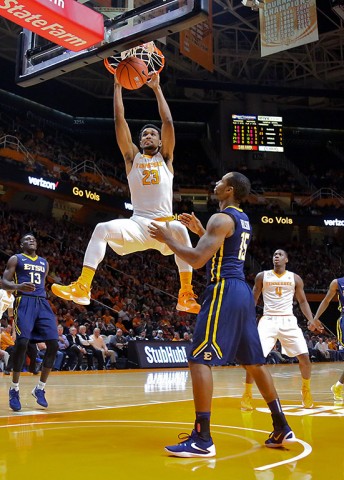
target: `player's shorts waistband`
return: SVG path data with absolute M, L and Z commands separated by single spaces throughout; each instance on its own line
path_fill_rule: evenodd
M 29 295 L 21 294 L 16 297 L 16 298 L 23 297 L 29 298 L 40 299 L 47 299 L 47 297 L 45 296 L 41 296 Z
M 163 217 L 158 217 L 153 219 L 154 221 L 163 222 L 168 222 L 176 220 L 179 220 L 179 214 L 174 214 L 174 215 Z

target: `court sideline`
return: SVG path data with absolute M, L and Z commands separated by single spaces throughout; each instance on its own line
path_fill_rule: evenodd
M 312 480 L 323 479 L 333 472 L 337 480 L 343 478 L 344 465 L 341 442 L 344 425 L 344 406 L 334 405 L 330 387 L 338 378 L 344 367 L 343 362 L 313 364 L 312 390 L 315 402 L 314 409 L 306 410 L 301 407 L 300 378 L 298 365 L 275 365 L 270 368 L 289 422 L 300 441 L 285 449 L 267 449 L 263 445 L 271 430 L 271 418 L 257 390 L 253 390 L 256 410 L 252 412 L 240 412 L 240 399 L 245 371 L 240 367 L 218 367 L 213 370 L 215 383 L 212 422 L 212 432 L 218 455 L 211 459 L 184 459 L 169 457 L 164 451 L 164 445 L 177 443 L 179 432 L 190 433 L 194 416 L 190 375 L 187 369 L 133 370 L 94 372 L 54 372 L 49 379 L 46 389 L 49 408 L 45 410 L 37 405 L 30 393 L 38 378 L 28 374 L 22 374 L 21 385 L 22 412 L 16 413 L 9 410 L 8 403 L 9 377 L 2 377 L 2 405 L 0 409 L 0 439 L 2 446 L 0 461 L 0 480 L 10 480 L 37 475 L 47 478 L 68 480 L 80 477 L 87 480 L 110 474 L 113 478 L 168 479 L 178 476 L 202 479 Z

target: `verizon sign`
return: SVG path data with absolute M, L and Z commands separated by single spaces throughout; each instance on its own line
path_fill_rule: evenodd
M 73 51 L 79 51 L 92 46 L 104 40 L 104 24 L 102 15 L 90 9 L 74 0 L 0 0 L 0 15 L 50 41 Z

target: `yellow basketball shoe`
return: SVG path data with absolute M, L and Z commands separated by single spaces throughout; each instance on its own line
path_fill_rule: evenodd
M 250 411 L 254 410 L 254 408 L 252 404 L 252 400 L 253 400 L 252 396 L 247 393 L 245 393 L 242 395 L 241 402 L 241 410 L 244 411 Z
M 301 394 L 302 392 L 302 405 L 303 403 L 304 408 L 312 408 L 313 406 L 313 402 L 312 395 L 310 389 L 304 386 L 302 388 Z
M 334 384 L 331 388 L 331 390 L 334 396 L 334 401 L 338 403 L 343 403 L 343 386 Z
M 89 288 L 77 281 L 67 286 L 56 284 L 51 285 L 51 291 L 57 296 L 65 300 L 69 300 L 73 301 L 78 304 L 83 305 L 89 305 L 91 296 Z
M 195 300 L 197 297 L 193 291 L 192 285 L 188 285 L 183 288 L 179 290 L 178 301 L 176 308 L 179 311 L 190 313 L 198 314 L 201 308 L 199 304 Z

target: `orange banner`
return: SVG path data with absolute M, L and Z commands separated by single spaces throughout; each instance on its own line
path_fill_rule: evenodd
M 92 46 L 104 40 L 104 24 L 102 15 L 81 4 L 74 0 L 0 0 L 0 15 L 17 24 L 29 30 L 30 30 L 54 43 L 73 51 L 80 51 Z
M 207 20 L 198 24 L 191 28 L 180 33 L 180 52 L 184 55 L 200 65 L 212 73 L 214 69 L 213 58 L 213 45 L 212 22 L 212 12 L 211 10 L 212 2 L 209 2 L 209 16 Z

